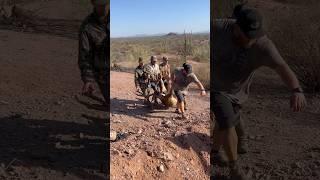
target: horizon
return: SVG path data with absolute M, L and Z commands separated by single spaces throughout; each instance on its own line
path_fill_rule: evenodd
M 166 33 L 147 34 L 139 34 L 127 36 L 110 36 L 110 38 L 131 38 L 148 37 L 159 37 L 168 35 L 170 33 L 174 33 L 178 35 L 176 36 L 183 35 L 184 35 L 184 32 L 168 32 Z M 192 36 L 193 35 L 199 35 L 206 34 L 210 35 L 210 30 L 206 31 L 196 32 L 192 32 Z M 191 32 L 185 32 L 186 34 L 190 34 Z
M 156 0 L 138 0 L 134 1 L 130 0 L 111 0 L 111 12 L 110 16 L 111 20 L 110 25 L 111 32 L 110 33 L 111 38 L 126 37 L 146 36 L 161 34 L 166 34 L 172 32 L 182 34 L 184 31 L 189 32 L 210 32 L 210 0 L 200 0 L 196 1 L 192 0 L 164 0 L 160 1 Z

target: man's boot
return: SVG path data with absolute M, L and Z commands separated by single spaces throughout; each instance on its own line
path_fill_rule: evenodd
M 210 154 L 210 164 L 212 165 L 216 165 L 222 167 L 227 165 L 228 163 L 228 159 L 225 154 L 222 150 L 216 151 L 212 150 Z
M 229 166 L 230 170 L 230 179 L 233 180 L 250 180 L 250 179 L 242 170 L 238 165 L 236 161 L 234 162 L 230 162 Z

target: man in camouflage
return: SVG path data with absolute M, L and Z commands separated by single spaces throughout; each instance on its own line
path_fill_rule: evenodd
M 170 88 L 168 87 L 170 83 L 169 83 L 171 78 L 170 65 L 168 61 L 168 57 L 164 56 L 163 59 L 163 61 L 159 66 L 161 74 L 161 77 L 165 87 L 168 89 Z
M 152 88 L 156 91 L 158 91 L 158 87 L 160 87 L 161 75 L 159 65 L 157 63 L 157 57 L 155 56 L 151 56 L 150 60 L 150 64 L 145 65 L 144 68 L 144 72 L 147 76 L 147 78 L 150 82 Z
M 143 94 L 143 87 L 141 87 L 141 85 L 144 80 L 144 74 L 143 69 L 144 71 L 144 65 L 142 57 L 139 57 L 139 65 L 136 67 L 135 72 L 134 82 L 135 82 L 136 91 L 139 92 L 139 87 Z
M 81 76 L 83 83 L 82 93 L 87 95 L 91 95 L 95 90 L 94 82 L 97 82 L 106 102 L 108 97 L 107 78 L 107 73 L 109 69 L 108 55 L 109 49 L 109 22 L 110 16 L 109 14 L 110 0 L 91 0 L 91 2 L 94 7 L 93 11 L 83 22 L 80 29 L 79 38 L 79 55 L 78 64 L 81 72 Z

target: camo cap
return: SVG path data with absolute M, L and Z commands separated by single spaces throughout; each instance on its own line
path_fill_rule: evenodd
M 92 4 L 95 5 L 104 5 L 108 4 L 110 0 L 91 0 Z

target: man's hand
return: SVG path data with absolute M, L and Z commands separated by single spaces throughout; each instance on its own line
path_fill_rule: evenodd
M 305 97 L 303 93 L 294 93 L 291 97 L 290 103 L 290 107 L 292 108 L 294 112 L 300 112 L 306 105 L 307 104 L 306 101 Z
M 202 90 L 200 94 L 201 96 L 205 96 L 206 95 L 206 91 L 204 90 Z
M 137 93 L 142 92 L 141 88 L 137 87 L 136 88 L 136 92 L 139 92 Z
M 90 82 L 85 82 L 87 83 L 84 83 L 82 90 L 82 94 L 85 95 L 92 95 L 93 93 L 94 91 L 95 93 L 95 88 L 94 83 Z

